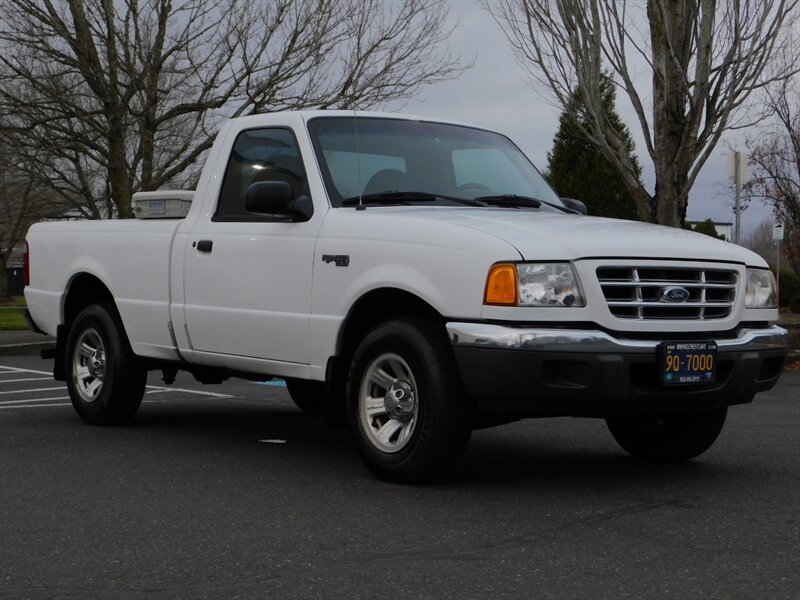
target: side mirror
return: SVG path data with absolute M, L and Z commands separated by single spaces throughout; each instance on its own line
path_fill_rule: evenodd
M 586 205 L 581 201 L 576 199 L 570 198 L 566 198 L 562 197 L 561 200 L 566 207 L 578 213 L 583 215 L 587 215 L 588 211 Z
M 295 197 L 291 184 L 281 181 L 264 181 L 251 184 L 245 194 L 245 208 L 249 213 L 293 216 L 295 221 L 308 221 L 313 214 L 313 205 L 310 197 L 305 195 Z

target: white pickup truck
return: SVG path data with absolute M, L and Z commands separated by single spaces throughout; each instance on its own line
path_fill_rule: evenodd
M 788 342 L 786 331 L 773 324 L 778 317 L 773 277 L 762 259 L 746 249 L 699 234 L 642 223 L 589 217 L 580 202 L 559 198 L 524 155 L 507 137 L 474 127 L 382 114 L 324 111 L 268 114 L 235 119 L 222 126 L 195 191 L 138 196 L 136 213 L 147 219 L 34 224 L 27 235 L 29 282 L 25 292 L 32 327 L 57 337 L 54 377 L 66 380 L 75 409 L 88 424 L 118 424 L 130 420 L 140 405 L 148 370 L 161 369 L 168 384 L 180 368 L 209 384 L 233 376 L 257 379 L 284 378 L 292 398 L 304 410 L 323 410 L 332 423 L 348 423 L 362 458 L 377 476 L 396 481 L 419 481 L 435 477 L 462 456 L 473 429 L 527 417 L 566 416 L 605 418 L 614 438 L 632 455 L 660 460 L 689 459 L 702 453 L 717 439 L 730 405 L 751 402 L 756 393 L 773 388 L 783 370 Z

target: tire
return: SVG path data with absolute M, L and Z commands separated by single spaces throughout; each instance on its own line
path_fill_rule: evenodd
M 95 304 L 87 307 L 79 314 L 71 325 L 67 340 L 65 362 L 67 374 L 67 386 L 73 406 L 85 422 L 94 425 L 121 425 L 130 421 L 140 406 L 145 390 L 147 371 L 141 360 L 133 354 L 119 316 L 114 306 L 110 304 Z
M 662 461 L 676 461 L 687 460 L 700 455 L 712 446 L 722 430 L 727 414 L 727 406 L 707 412 L 657 416 L 607 417 L 606 422 L 611 433 L 620 446 L 634 457 Z
M 417 483 L 431 480 L 453 466 L 462 456 L 468 444 L 472 429 L 472 411 L 463 389 L 451 348 L 442 329 L 430 321 L 410 318 L 405 320 L 392 320 L 379 325 L 363 339 L 353 356 L 347 382 L 348 421 L 359 453 L 369 469 L 380 479 L 403 483 Z
M 324 409 L 327 396 L 325 382 L 286 378 L 286 383 L 287 389 L 296 406 L 305 413 L 310 414 L 321 414 Z

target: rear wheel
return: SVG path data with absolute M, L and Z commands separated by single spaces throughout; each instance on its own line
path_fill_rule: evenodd
M 324 408 L 326 399 L 326 388 L 324 382 L 296 379 L 289 378 L 284 381 L 286 381 L 287 389 L 292 399 L 298 408 L 302 411 L 309 414 L 318 414 L 322 412 Z
M 452 466 L 463 454 L 470 438 L 472 426 L 471 411 L 459 377 L 451 349 L 442 331 L 432 322 L 422 319 L 391 320 L 378 326 L 361 342 L 353 358 L 347 384 L 348 417 L 360 455 L 372 472 L 382 479 L 408 483 L 430 480 Z
M 130 347 L 120 319 L 114 306 L 109 304 L 98 304 L 89 306 L 78 315 L 70 328 L 66 346 L 67 385 L 72 404 L 80 416 L 88 423 L 96 425 L 117 425 L 127 423 L 138 410 L 144 393 L 147 371 L 140 359 L 134 355 Z
M 606 418 L 607 424 L 613 436 L 622 448 L 635 457 L 655 460 L 670 461 L 686 460 L 698 456 L 711 447 L 719 435 L 726 420 L 727 406 L 707 412 L 656 416 L 633 416 Z

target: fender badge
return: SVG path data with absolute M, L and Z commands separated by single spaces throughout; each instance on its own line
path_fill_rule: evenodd
M 322 262 L 329 263 L 333 262 L 337 267 L 349 267 L 350 259 L 349 255 L 338 255 L 322 254 Z

